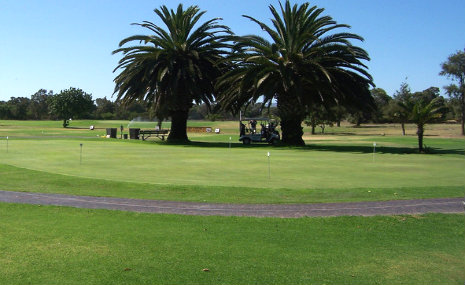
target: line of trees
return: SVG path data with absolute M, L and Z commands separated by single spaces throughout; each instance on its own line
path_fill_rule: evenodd
M 129 104 L 123 104 L 118 101 L 113 101 L 106 98 L 107 97 L 88 100 L 91 95 L 79 89 L 72 87 L 55 95 L 52 90 L 41 89 L 29 97 L 12 97 L 7 101 L 0 101 L 0 120 L 50 120 L 81 119 L 114 120 L 131 120 L 138 117 L 149 119 L 156 119 L 155 113 L 144 102 L 138 101 L 134 101 Z M 238 115 L 234 115 L 230 112 L 221 110 L 215 102 L 210 106 L 203 103 L 193 106 L 189 111 L 188 120 L 233 120 L 238 119 Z M 261 104 L 252 104 L 242 109 L 243 116 L 250 117 L 259 117 L 263 115 L 278 117 L 276 107 L 271 106 L 269 109 L 263 109 Z M 79 100 L 75 100 L 73 104 L 71 100 L 60 100 L 67 94 L 74 90 L 79 94 L 84 95 Z M 59 103 L 73 108 L 62 113 L 59 111 Z M 85 108 L 80 112 L 76 112 L 76 108 L 82 103 Z M 65 126 L 70 122 L 64 121 Z
M 51 90 L 41 89 L 29 97 L 12 97 L 7 101 L 0 101 L 0 119 L 7 120 L 63 120 L 71 118 L 74 119 L 96 119 L 111 120 L 115 119 L 126 120 L 130 120 L 137 117 L 150 117 L 150 112 L 146 105 L 140 102 L 134 102 L 128 105 L 122 105 L 121 103 L 109 100 L 106 97 L 93 100 L 91 95 L 77 88 L 72 88 L 64 90 L 59 93 L 55 94 Z M 68 123 L 64 121 L 64 126 Z
M 383 88 L 374 88 L 370 90 L 375 102 L 376 108 L 371 112 L 364 113 L 356 110 L 351 111 L 343 107 L 335 107 L 328 109 L 322 107 L 310 111 L 304 122 L 309 126 L 325 128 L 321 124 L 332 125 L 340 125 L 340 122 L 346 120 L 356 125 L 363 123 L 409 123 L 408 119 L 399 109 L 399 103 L 403 101 L 417 101 L 421 99 L 426 102 L 430 102 L 435 98 L 439 98 L 437 104 L 441 106 L 442 116 L 436 121 L 461 122 L 461 110 L 458 97 L 452 96 L 445 98 L 440 95 L 440 89 L 434 86 L 419 92 L 413 92 L 405 81 L 396 92 L 390 97 Z M 7 101 L 0 101 L 0 119 L 25 120 L 54 120 L 59 119 L 52 111 L 50 106 L 51 98 L 56 95 L 51 90 L 41 89 L 29 97 L 13 97 Z M 108 120 L 130 120 L 137 117 L 154 118 L 154 114 L 144 102 L 135 101 L 130 104 L 125 105 L 118 101 L 111 101 L 105 97 L 95 99 L 87 111 L 74 118 Z M 189 112 L 188 119 L 193 120 L 233 120 L 239 117 L 230 112 L 222 110 L 215 103 L 211 106 L 202 103 L 197 105 L 193 105 Z M 255 103 L 241 108 L 243 116 L 249 117 L 272 116 L 278 119 L 279 113 L 275 105 L 265 109 L 261 103 Z

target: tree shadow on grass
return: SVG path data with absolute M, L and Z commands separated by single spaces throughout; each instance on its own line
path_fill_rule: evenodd
M 310 151 L 314 150 L 319 151 L 344 152 L 351 153 L 373 153 L 373 146 L 347 145 L 323 145 L 319 144 L 317 145 L 310 145 L 299 148 L 302 150 Z M 414 147 L 402 147 L 380 146 L 375 147 L 375 152 L 379 154 L 418 154 L 418 149 Z M 428 153 L 424 155 L 433 154 L 444 154 L 465 155 L 465 149 L 448 149 L 436 148 L 428 147 Z
M 350 136 L 369 137 L 378 137 L 380 136 L 384 138 L 385 134 L 378 132 L 374 133 L 374 132 L 363 133 L 355 132 L 334 132 L 330 130 L 329 131 L 325 131 L 325 133 L 316 132 L 315 134 L 310 136 Z M 402 137 L 416 137 L 416 134 L 406 134 L 406 135 Z M 431 135 L 425 134 L 425 138 L 427 136 L 439 136 L 437 135 Z M 399 135 L 400 137 L 400 133 L 399 131 Z
M 153 141 L 158 144 L 178 146 L 189 147 L 215 148 L 229 148 L 231 145 L 231 148 L 265 148 L 269 149 L 273 147 L 272 145 L 265 143 L 253 143 L 249 145 L 244 145 L 243 143 L 239 142 L 211 142 L 193 141 L 181 143 L 176 143 L 164 141 L 159 141 L 157 142 Z
M 80 127 L 72 126 L 68 126 L 65 128 L 62 129 L 74 129 L 85 130 L 89 130 L 90 127 Z M 96 129 L 98 128 L 94 128 L 94 130 Z M 103 129 L 102 127 L 101 129 Z
M 209 148 L 207 147 L 216 148 L 228 148 L 231 144 L 231 148 L 254 148 L 271 147 L 267 144 L 251 144 L 246 146 L 241 143 L 234 142 L 228 143 L 230 142 L 209 142 L 195 141 L 191 141 L 187 143 L 177 143 L 161 142 L 162 144 L 173 145 L 178 145 L 188 147 L 202 147 Z
M 169 145 L 177 145 L 185 147 L 219 148 L 224 148 L 226 149 L 230 147 L 235 149 L 239 148 L 258 149 L 265 149 L 269 150 L 274 148 L 281 149 L 289 149 L 301 151 L 327 151 L 334 152 L 357 153 L 373 153 L 373 146 L 369 145 L 365 146 L 357 145 L 344 145 L 322 144 L 311 144 L 299 147 L 291 146 L 285 146 L 281 145 L 277 146 L 273 146 L 265 143 L 253 143 L 249 145 L 244 145 L 241 143 L 231 143 L 231 145 L 227 142 L 208 142 L 190 141 L 192 142 L 181 144 L 172 144 L 165 142 L 157 142 L 157 143 Z M 377 146 L 375 150 L 377 154 L 418 154 L 418 149 L 414 147 L 401 147 L 381 146 Z M 438 154 L 445 155 L 443 154 L 465 155 L 465 149 L 447 149 L 428 147 L 428 153 L 424 155 Z
M 392 126 L 386 125 L 362 125 L 358 126 L 349 126 L 346 128 L 362 129 L 366 128 L 368 129 L 377 128 L 375 129 L 386 128 L 392 128 Z

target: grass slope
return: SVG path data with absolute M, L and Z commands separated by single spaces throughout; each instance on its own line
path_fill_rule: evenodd
M 182 185 L 166 185 L 117 181 L 87 178 L 57 174 L 21 168 L 0 164 L 0 172 L 4 178 L 0 183 L 2 190 L 29 192 L 69 194 L 76 195 L 143 199 L 168 200 L 199 202 L 244 203 L 313 203 L 336 202 L 371 201 L 406 199 L 419 199 L 449 197 L 462 197 L 464 192 L 464 186 L 431 186 L 387 188 L 361 188 L 299 189 L 265 188 Z
M 431 146 L 436 153 L 427 155 L 414 153 L 407 145 L 415 138 L 378 137 L 376 155 L 373 155 L 372 137 L 351 137 L 347 140 L 340 139 L 313 143 L 303 148 L 274 148 L 264 145 L 243 146 L 239 144 L 233 144 L 230 150 L 228 142 L 195 142 L 188 146 L 170 145 L 153 141 L 149 142 L 99 139 L 14 139 L 9 141 L 7 153 L 5 140 L 0 141 L 0 165 L 5 178 L 0 183 L 0 189 L 9 190 L 155 199 L 244 203 L 287 203 L 428 198 L 439 197 L 462 197 L 465 192 L 463 139 L 431 139 Z M 83 143 L 82 165 L 80 163 L 80 143 Z M 272 153 L 268 164 L 267 152 Z
M 244 284 L 462 284 L 465 277 L 464 266 L 464 215 L 451 215 L 433 214 L 418 216 L 312 218 L 293 219 L 218 217 L 196 217 L 172 215 L 156 215 L 122 212 L 10 204 L 0 204 L 0 284 Z
M 381 200 L 450 197 L 462 197 L 465 193 L 465 167 L 465 139 L 460 137 L 454 137 L 456 125 L 429 125 L 427 132 L 433 135 L 425 139 L 432 154 L 415 154 L 416 136 L 392 136 L 400 130 L 394 125 L 375 125 L 356 128 L 346 125 L 339 128 L 327 128 L 327 134 L 322 135 L 306 136 L 308 146 L 297 148 L 275 147 L 257 144 L 247 147 L 237 142 L 237 122 L 216 122 L 194 121 L 188 123 L 192 126 L 207 126 L 221 129 L 221 134 L 189 133 L 193 142 L 189 145 L 168 145 L 158 139 L 147 141 L 100 139 L 106 127 L 132 127 L 151 128 L 156 123 L 150 122 L 106 121 L 72 121 L 72 128 L 60 128 L 60 122 L 46 121 L 0 121 L 0 189 L 6 190 L 154 199 L 239 203 L 292 203 Z M 98 127 L 94 132 L 88 129 L 89 124 Z M 373 142 L 378 144 L 373 155 Z M 81 164 L 80 144 L 83 144 Z M 2 135 L 11 135 L 7 141 Z M 270 161 L 266 155 L 271 152 Z

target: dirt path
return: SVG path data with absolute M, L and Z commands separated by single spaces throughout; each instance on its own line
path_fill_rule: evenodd
M 130 199 L 52 194 L 5 191 L 0 191 L 0 202 L 48 205 L 67 206 L 81 208 L 104 209 L 153 213 L 162 213 L 192 215 L 244 216 L 263 217 L 287 217 L 322 216 L 364 216 L 410 214 L 437 213 L 464 213 L 464 198 L 455 198 L 412 200 L 402 200 L 375 202 L 322 203 L 318 204 L 228 204 L 183 202 L 152 200 Z

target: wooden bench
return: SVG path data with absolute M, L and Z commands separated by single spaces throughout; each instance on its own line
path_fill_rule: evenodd
M 146 140 L 148 138 L 153 135 L 159 138 L 161 138 L 161 140 L 164 140 L 166 135 L 168 135 L 169 131 L 170 130 L 140 130 L 140 135 L 142 135 L 142 140 Z

